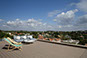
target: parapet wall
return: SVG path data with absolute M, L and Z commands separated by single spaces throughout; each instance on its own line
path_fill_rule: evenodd
M 58 44 L 67 46 L 71 46 L 74 47 L 87 49 L 87 46 L 82 45 L 78 45 L 65 43 L 60 43 L 51 41 L 38 39 L 37 41 L 45 42 L 54 44 Z

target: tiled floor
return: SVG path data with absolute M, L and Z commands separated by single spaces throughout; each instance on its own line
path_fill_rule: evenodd
M 87 57 L 87 53 L 86 49 L 79 48 L 67 46 L 55 44 L 50 43 L 40 42 L 38 41 L 32 44 L 23 44 L 23 46 L 22 51 L 18 50 L 15 50 L 7 52 L 7 49 L 3 49 L 3 48 L 7 43 L 3 41 L 4 42 L 0 42 L 0 58 L 87 58 L 86 55 Z

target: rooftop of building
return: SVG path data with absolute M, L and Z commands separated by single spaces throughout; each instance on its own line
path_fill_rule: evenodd
M 3 41 L 1 42 L 0 43 L 0 58 L 86 58 L 87 57 L 86 53 L 87 55 L 87 50 L 86 49 L 74 47 L 62 45 L 49 43 L 37 41 L 32 44 L 23 44 L 23 46 L 22 51 L 18 50 L 8 51 L 7 53 L 7 49 L 3 49 L 3 48 L 7 43 Z

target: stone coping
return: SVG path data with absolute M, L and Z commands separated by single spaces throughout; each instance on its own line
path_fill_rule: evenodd
M 81 45 L 72 44 L 66 43 L 61 43 L 53 41 L 45 40 L 38 39 L 37 41 L 45 42 L 50 43 L 63 45 L 75 47 L 87 49 L 87 46 Z

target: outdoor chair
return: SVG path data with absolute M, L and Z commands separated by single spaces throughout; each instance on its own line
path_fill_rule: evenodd
M 8 52 L 11 46 L 13 48 L 11 50 L 17 49 L 21 50 L 22 44 L 15 44 L 11 42 L 11 41 L 6 38 L 3 39 L 8 43 L 9 43 L 8 48 Z
M 13 43 L 18 45 L 23 43 L 20 42 L 17 42 L 12 39 L 8 37 L 6 38 Z

